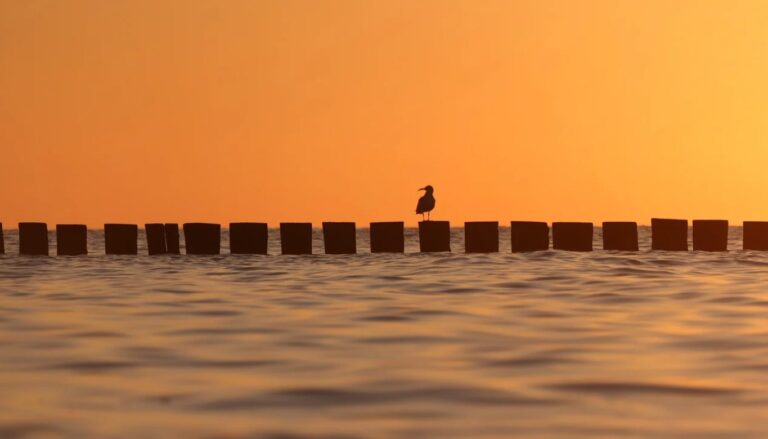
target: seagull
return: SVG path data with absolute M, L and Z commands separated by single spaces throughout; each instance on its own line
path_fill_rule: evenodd
M 422 220 L 424 220 L 424 214 L 427 213 L 427 221 L 429 221 L 429 216 L 430 212 L 434 209 L 435 205 L 435 199 L 433 195 L 433 188 L 430 184 L 424 187 L 419 189 L 419 191 L 424 190 L 425 194 L 418 200 L 416 211 L 417 214 L 422 214 Z

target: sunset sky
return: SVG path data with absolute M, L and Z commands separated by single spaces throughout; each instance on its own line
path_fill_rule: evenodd
M 0 0 L 0 222 L 12 229 L 19 220 L 100 225 L 106 222 L 268 221 L 325 221 L 418 220 L 414 212 L 419 187 L 433 184 L 438 204 L 432 219 L 464 220 L 634 220 L 647 224 L 651 217 L 768 219 L 768 1 L 643 0 L 569 1 L 469 1 L 372 0 L 340 1 Z

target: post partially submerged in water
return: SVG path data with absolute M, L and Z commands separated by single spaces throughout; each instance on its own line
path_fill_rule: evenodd
M 68 255 L 72 256 L 79 255 L 88 255 L 87 244 L 87 229 L 86 225 L 75 225 L 69 224 L 67 225 L 56 225 L 57 255 Z
M 728 231 L 728 220 L 693 220 L 693 251 L 727 251 Z
M 684 219 L 666 219 L 652 218 L 651 222 L 652 234 L 652 250 L 679 251 L 688 251 L 688 221 Z
M 747 250 L 768 251 L 768 221 L 743 221 L 743 250 Z
M 180 237 L 179 228 L 178 224 L 174 223 L 165 223 L 164 226 L 165 238 L 166 252 L 169 254 L 180 254 Z
M 637 222 L 602 222 L 603 250 L 624 251 L 639 251 L 639 246 Z
M 450 252 L 450 225 L 448 221 L 421 221 L 419 224 L 419 237 L 420 251 L 424 253 L 433 252 Z
M 148 255 L 155 255 L 166 254 L 167 252 L 165 229 L 164 224 L 156 223 L 152 223 L 148 224 L 145 224 L 145 234 L 146 236 Z
M 559 250 L 576 251 L 593 251 L 593 224 L 582 222 L 554 222 L 552 225 L 552 239 L 553 249 Z
M 24 222 L 18 224 L 19 238 L 19 253 L 23 255 L 49 256 L 48 232 L 46 223 L 34 222 Z
M 257 254 L 266 255 L 268 250 L 268 225 L 264 223 L 237 222 L 229 224 L 230 250 L 230 254 Z
M 546 222 L 522 221 L 511 221 L 510 225 L 511 245 L 511 249 L 512 253 L 525 252 L 549 250 L 549 228 Z
M 464 228 L 465 236 L 465 253 L 495 253 L 499 251 L 499 239 L 498 222 L 494 221 L 483 221 L 481 222 L 465 222 Z
M 322 222 L 325 254 L 357 254 L 356 241 L 356 226 L 354 222 Z
M 220 254 L 220 242 L 221 228 L 219 224 L 203 223 L 185 223 L 183 227 L 186 249 L 186 254 L 191 255 L 216 255 Z
M 104 229 L 105 249 L 106 255 L 137 255 L 138 226 L 133 224 L 105 224 Z
M 371 253 L 404 253 L 404 222 L 372 222 L 369 229 L 370 237 L 370 245 Z
M 281 249 L 283 255 L 301 255 L 312 254 L 312 223 L 280 223 Z

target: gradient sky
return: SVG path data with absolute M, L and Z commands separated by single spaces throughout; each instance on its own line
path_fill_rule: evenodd
M 340 1 L 0 0 L 0 220 L 10 229 L 19 221 L 74 222 L 98 226 L 106 222 L 203 221 L 337 221 L 404 220 L 415 224 L 416 189 L 430 183 L 438 200 L 434 220 L 635 220 L 648 224 L 651 217 L 768 219 L 768 1 L 699 0 L 513 1 Z

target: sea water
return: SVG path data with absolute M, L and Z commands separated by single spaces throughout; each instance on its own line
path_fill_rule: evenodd
M 19 257 L 15 231 L 6 231 L 6 255 L 0 257 L 0 437 L 435 438 L 554 437 L 768 437 L 768 253 L 741 251 L 741 228 L 731 228 L 728 253 L 650 252 L 649 229 L 640 228 L 640 252 L 543 252 L 511 254 L 508 228 L 502 228 L 500 254 L 463 254 L 463 230 L 453 229 L 452 253 L 419 255 L 416 231 L 406 229 L 406 254 L 369 254 L 368 230 L 358 231 L 359 255 L 323 256 L 321 231 L 315 231 L 315 256 L 280 256 L 278 231 L 270 231 L 270 256 L 228 256 L 226 230 L 222 256 L 148 256 L 140 234 L 140 256 L 104 256 L 102 231 L 89 231 L 89 257 Z M 595 230 L 595 249 L 601 249 L 599 228 Z

